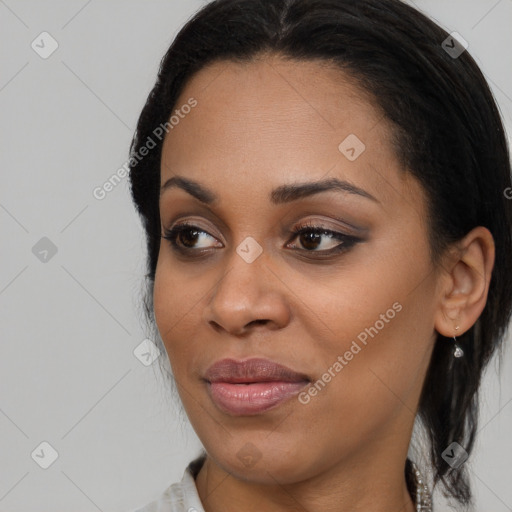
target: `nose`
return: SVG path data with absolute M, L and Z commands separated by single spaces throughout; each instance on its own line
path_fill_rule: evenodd
M 204 313 L 205 320 L 218 332 L 224 331 L 233 335 L 242 336 L 262 326 L 267 329 L 276 330 L 284 327 L 290 320 L 290 311 L 286 295 L 287 288 L 271 268 L 271 263 L 264 252 L 255 260 L 249 264 L 234 250 L 225 272 L 215 287 Z

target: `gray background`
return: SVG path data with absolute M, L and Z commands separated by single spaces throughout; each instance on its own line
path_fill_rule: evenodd
M 164 386 L 155 373 L 156 363 L 147 366 L 133 353 L 146 337 L 141 320 L 139 297 L 145 267 L 143 231 L 130 199 L 127 178 L 99 201 L 92 193 L 125 163 L 137 118 L 153 84 L 159 62 L 179 28 L 203 2 L 199 0 L 133 1 L 66 0 L 56 1 L 0 0 L 1 73 L 0 78 L 1 170 L 0 203 L 1 236 L 0 299 L 1 350 L 0 367 L 0 511 L 131 511 L 156 498 L 171 483 L 180 479 L 187 463 L 197 454 L 200 444 L 188 424 L 181 422 Z M 415 5 L 435 18 L 446 30 L 459 32 L 469 42 L 469 50 L 485 72 L 500 105 L 510 135 L 512 124 L 512 0 L 417 1 Z M 512 511 L 512 440 L 512 363 L 507 349 L 500 379 L 495 375 L 499 364 L 494 359 L 484 380 L 481 423 L 476 452 L 469 465 L 479 511 Z M 56 51 L 45 60 L 30 47 L 34 40 L 48 52 L 51 40 L 37 37 L 45 30 L 59 43 Z M 44 440 L 58 452 L 58 457 L 46 470 L 39 466 L 52 455 Z M 58 251 L 52 256 L 51 243 Z

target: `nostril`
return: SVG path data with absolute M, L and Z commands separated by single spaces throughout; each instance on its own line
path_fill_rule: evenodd
M 265 320 L 257 320 L 253 321 L 248 325 L 253 324 L 263 324 L 263 325 L 267 323 L 269 321 L 264 319 Z

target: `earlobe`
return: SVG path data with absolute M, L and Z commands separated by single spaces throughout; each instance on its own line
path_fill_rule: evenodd
M 462 334 L 472 327 L 482 312 L 486 303 L 495 256 L 495 248 L 493 236 L 487 228 L 480 226 L 475 228 L 464 237 L 450 253 L 442 265 L 443 269 L 442 275 L 443 285 L 440 292 L 439 302 L 434 321 L 434 327 L 442 336 L 451 337 Z M 455 326 L 461 327 L 456 331 Z

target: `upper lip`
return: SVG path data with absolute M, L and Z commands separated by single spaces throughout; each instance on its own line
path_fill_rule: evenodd
M 223 359 L 218 361 L 209 367 L 205 374 L 205 379 L 210 382 L 246 383 L 255 382 L 274 382 L 278 381 L 291 382 L 310 381 L 307 375 L 297 372 L 285 366 L 267 359 L 259 358 L 254 358 L 242 361 L 238 361 L 233 359 Z

